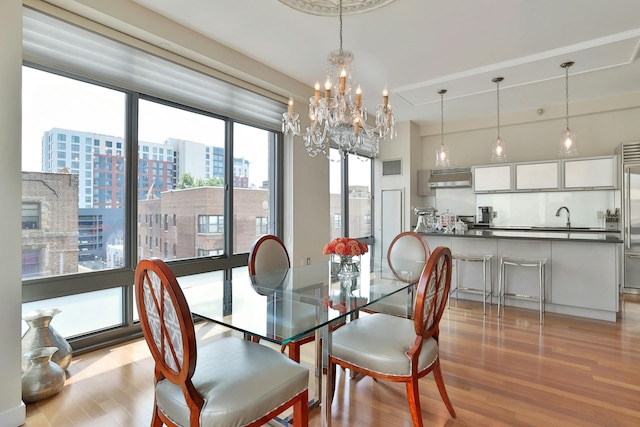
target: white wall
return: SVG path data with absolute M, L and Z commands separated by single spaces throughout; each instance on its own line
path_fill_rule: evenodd
M 640 94 L 631 94 L 627 96 L 583 103 L 572 108 L 580 113 L 570 116 L 570 128 L 575 132 L 580 157 L 607 155 L 613 154 L 617 146 L 624 142 L 640 141 Z M 557 110 L 538 116 L 530 112 L 524 112 L 501 115 L 501 137 L 507 141 L 508 162 L 557 159 L 561 134 L 565 127 L 564 111 Z M 495 116 L 478 120 L 445 124 L 445 143 L 450 148 L 451 167 L 460 167 L 489 164 L 491 145 L 497 135 Z M 426 169 L 433 168 L 433 154 L 440 143 L 439 126 L 420 128 L 424 146 L 423 165 Z
M 2 239 L 0 254 L 2 276 L 0 306 L 0 383 L 0 427 L 15 427 L 23 424 L 25 419 L 25 408 L 21 400 L 21 229 L 21 104 L 22 28 L 22 0 L 3 0 L 0 18 L 0 97 L 0 129 L 2 129 L 2 154 L 0 158 L 0 178 L 3 204 L 0 225 L 0 235 Z

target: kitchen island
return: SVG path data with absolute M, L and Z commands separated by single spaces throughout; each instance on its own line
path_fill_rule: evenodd
M 470 229 L 463 234 L 421 233 L 426 239 L 431 249 L 440 246 L 449 247 L 453 253 L 460 253 L 480 255 L 492 255 L 491 266 L 486 276 L 492 285 L 492 302 L 497 304 L 499 258 L 503 256 L 547 258 L 545 282 L 545 311 L 611 321 L 617 320 L 620 279 L 619 259 L 622 253 L 622 240 L 619 232 L 607 232 L 600 230 L 545 229 L 541 228 L 491 229 Z M 535 296 L 538 283 L 537 272 L 508 269 L 510 292 Z M 461 287 L 482 288 L 482 267 L 473 263 L 460 263 L 458 275 Z M 506 298 L 505 305 L 537 309 L 537 302 Z M 481 295 L 460 291 L 460 298 L 481 300 Z M 455 269 L 452 275 L 451 290 L 457 287 Z M 505 315 L 509 315 L 508 306 Z

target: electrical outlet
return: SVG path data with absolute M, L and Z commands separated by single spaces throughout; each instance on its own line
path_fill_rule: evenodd
M 306 264 L 309 265 L 311 264 L 311 258 L 309 257 L 307 258 L 306 259 Z
M 597 218 L 599 219 L 603 219 L 605 218 L 605 214 L 604 211 L 597 211 Z

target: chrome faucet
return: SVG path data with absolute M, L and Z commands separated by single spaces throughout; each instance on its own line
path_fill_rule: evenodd
M 569 209 L 565 206 L 562 206 L 556 211 L 555 216 L 559 218 L 561 210 L 566 210 L 567 216 L 567 220 L 566 227 L 569 228 L 571 227 L 570 218 L 570 213 Z

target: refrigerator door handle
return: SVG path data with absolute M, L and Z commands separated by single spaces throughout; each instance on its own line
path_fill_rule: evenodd
M 624 168 L 623 179 L 623 190 L 624 194 L 622 204 L 623 202 L 624 216 L 624 240 L 626 249 L 630 249 L 631 245 L 630 238 L 630 217 L 629 219 L 630 210 L 629 206 L 630 202 L 629 198 L 630 196 L 630 172 L 629 168 Z

